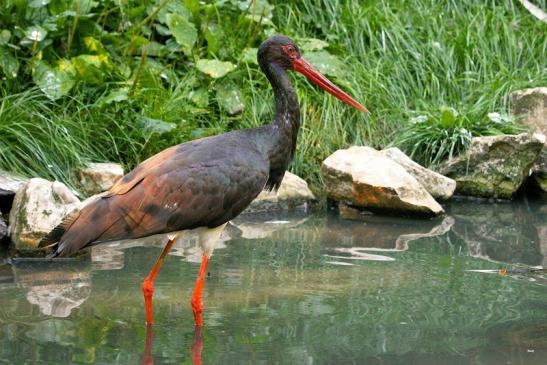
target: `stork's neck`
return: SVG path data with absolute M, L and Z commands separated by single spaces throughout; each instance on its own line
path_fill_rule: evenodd
M 268 130 L 269 139 L 266 153 L 270 163 L 270 178 L 267 184 L 268 187 L 273 188 L 278 187 L 285 172 L 295 153 L 297 137 L 300 124 L 300 114 L 298 101 L 296 93 L 291 83 L 286 70 L 276 63 L 268 63 L 263 69 L 274 91 L 275 103 L 275 110 L 272 123 L 265 128 Z

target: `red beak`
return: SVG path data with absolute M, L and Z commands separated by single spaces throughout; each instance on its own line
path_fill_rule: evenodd
M 329 80 L 317 70 L 307 61 L 301 57 L 292 60 L 293 71 L 294 70 L 306 76 L 310 80 L 329 93 L 346 103 L 363 112 L 369 112 L 365 107 L 343 91 Z

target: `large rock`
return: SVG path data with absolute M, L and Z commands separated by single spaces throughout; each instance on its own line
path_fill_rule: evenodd
M 399 148 L 391 148 L 381 151 L 382 153 L 400 165 L 409 173 L 436 199 L 447 200 L 452 196 L 456 188 L 456 181 L 437 173 L 422 166 L 415 162 L 405 154 Z
M 9 213 L 16 193 L 21 186 L 23 186 L 28 179 L 2 170 L 0 170 L 0 209 L 5 213 Z
M 80 171 L 80 182 L 86 194 L 90 195 L 97 194 L 110 189 L 120 178 L 122 178 L 124 173 L 123 168 L 120 164 L 112 163 L 92 163 Z
M 352 147 L 345 150 L 338 150 L 324 161 L 321 168 L 323 179 L 325 183 L 328 197 L 332 200 L 367 209 L 392 213 L 396 212 L 408 214 L 427 215 L 438 215 L 444 212 L 442 208 L 419 182 L 401 166 L 380 152 L 368 147 Z
M 547 193 L 547 149 L 544 148 L 538 159 L 535 163 L 532 168 L 532 173 L 531 178 L 539 190 L 544 193 Z
M 20 188 L 15 197 L 12 209 L 10 213 L 10 228 L 11 238 L 17 249 L 31 249 L 36 248 L 40 240 L 56 226 L 57 226 L 66 215 L 80 204 L 79 199 L 63 184 L 57 181 L 52 182 L 39 178 L 32 178 L 24 186 Z
M 472 139 L 470 148 L 465 153 L 446 162 L 439 169 L 441 173 L 456 180 L 457 184 L 456 193 L 464 195 L 510 199 L 529 175 L 531 168 L 541 151 L 546 137 L 540 133 L 531 134 L 523 133 L 518 135 L 505 135 L 481 137 L 476 137 Z
M 547 87 L 539 87 L 516 91 L 512 93 L 510 97 L 513 115 L 514 114 L 520 118 L 520 122 L 531 128 L 540 132 L 547 136 Z
M 287 171 L 277 192 L 263 191 L 250 205 L 245 211 L 246 213 L 282 210 L 288 210 L 301 207 L 306 208 L 317 199 L 309 188 L 307 182 L 298 176 Z

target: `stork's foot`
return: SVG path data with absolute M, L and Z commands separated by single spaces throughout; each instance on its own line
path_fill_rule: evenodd
M 154 291 L 154 287 L 153 282 L 147 279 L 142 283 L 141 287 L 142 289 L 145 302 L 146 319 L 146 323 L 148 326 L 153 324 L 153 320 L 152 299 Z

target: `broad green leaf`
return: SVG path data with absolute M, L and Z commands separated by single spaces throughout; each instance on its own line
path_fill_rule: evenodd
M 5 30 L 5 29 L 0 32 L 0 45 L 4 45 L 8 44 L 11 37 L 11 33 L 9 30 Z
M 329 45 L 328 43 L 322 40 L 313 38 L 305 38 L 300 40 L 299 44 L 299 48 L 303 51 L 307 52 L 321 50 Z
M 129 88 L 125 87 L 119 89 L 113 90 L 107 95 L 98 100 L 98 104 L 100 105 L 104 105 L 128 100 Z
M 32 0 L 27 4 L 32 8 L 39 8 L 48 5 L 50 2 L 50 0 Z
M 156 119 L 145 117 L 141 117 L 140 120 L 141 125 L 144 132 L 150 135 L 155 134 L 161 134 L 169 132 L 177 126 L 173 123 L 169 123 L 158 119 Z
M 245 106 L 244 104 L 242 95 L 240 91 L 234 84 L 230 83 L 222 83 L 217 86 L 216 91 L 216 98 L 219 105 L 226 111 L 228 115 L 233 116 L 237 115 L 243 112 Z
M 44 40 L 48 32 L 43 28 L 41 26 L 35 25 L 37 26 L 32 26 L 26 29 L 25 32 L 25 37 L 31 41 L 36 42 L 40 42 Z
M 197 39 L 197 31 L 193 23 L 192 23 L 184 17 L 177 14 L 167 14 L 167 25 L 170 31 L 173 35 L 179 45 L 181 45 L 185 54 L 190 54 L 191 51 Z
M 81 55 L 76 57 L 72 58 L 72 64 L 76 71 L 78 78 L 83 81 L 89 83 L 94 84 L 98 84 L 102 83 L 104 76 L 105 71 L 111 68 L 108 56 L 106 55 Z
M 107 52 L 104 47 L 100 41 L 92 37 L 84 37 L 84 43 L 89 52 L 100 54 L 106 54 Z
M 207 42 L 207 45 L 208 53 L 212 55 L 218 52 L 219 47 L 218 46 L 219 42 L 218 35 L 218 30 L 216 25 L 209 25 L 205 28 L 204 33 L 204 35 Z M 221 38 L 225 36 L 221 34 Z
M 305 58 L 313 65 L 323 74 L 331 76 L 340 77 L 344 68 L 344 64 L 338 57 L 331 54 L 324 50 L 319 51 L 304 54 Z
M 201 59 L 197 61 L 196 66 L 198 70 L 214 78 L 220 78 L 224 76 L 235 69 L 235 67 L 232 63 L 215 60 Z
M 240 59 L 242 62 L 249 63 L 258 64 L 257 57 L 257 48 L 245 48 L 242 52 Z
M 198 88 L 200 89 L 193 90 L 190 92 L 188 96 L 191 101 L 197 106 L 202 107 L 202 108 L 208 106 L 209 102 L 209 94 L 207 89 L 205 88 Z
M 5 47 L 0 46 L 0 70 L 9 78 L 16 78 L 18 73 L 19 65 L 18 59 L 16 57 L 12 52 L 12 51 Z
M 239 6 L 240 10 L 247 12 L 246 18 L 252 20 L 250 21 L 259 22 L 263 24 L 272 24 L 271 20 L 273 15 L 274 6 L 270 4 L 265 0 L 246 0 L 242 1 L 239 1 Z
M 455 126 L 455 123 L 458 116 L 458 112 L 453 108 L 449 107 L 442 107 L 441 109 L 440 122 L 441 126 L 445 128 L 450 128 Z
M 35 82 L 48 98 L 55 100 L 65 95 L 70 91 L 74 84 L 74 80 L 71 74 L 64 69 L 51 67 L 45 61 L 39 61 L 36 65 L 33 71 L 33 78 Z

